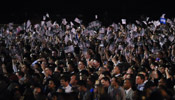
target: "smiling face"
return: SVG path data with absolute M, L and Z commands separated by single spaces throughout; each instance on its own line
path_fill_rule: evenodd
M 65 80 L 61 79 L 60 82 L 61 86 L 66 87 L 67 86 L 67 82 Z

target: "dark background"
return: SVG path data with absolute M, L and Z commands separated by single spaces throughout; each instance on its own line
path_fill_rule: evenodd
M 140 19 L 143 17 L 149 16 L 151 19 L 155 19 L 158 20 L 160 16 L 164 13 L 166 13 L 166 17 L 170 18 L 174 18 L 175 14 L 175 10 L 174 3 L 169 1 L 148 1 L 150 0 L 141 1 L 143 0 L 137 1 L 132 0 L 128 1 L 119 0 L 113 1 L 106 0 L 96 1 L 85 1 L 81 0 L 77 1 L 76 0 L 68 1 L 59 0 L 55 1 L 50 0 L 46 1 L 40 0 L 38 1 L 15 1 L 11 2 L 11 1 L 2 2 L 0 8 L 0 24 L 5 24 L 11 22 L 13 22 L 19 24 L 29 19 L 34 23 L 38 22 L 38 21 L 42 20 L 42 16 L 46 14 L 48 12 L 52 20 L 61 21 L 62 18 L 67 18 L 68 21 L 72 20 L 76 17 L 82 19 L 84 24 L 86 24 L 90 21 L 94 20 L 95 18 L 95 14 L 97 14 L 100 21 L 101 21 L 106 25 L 113 23 L 111 22 L 116 22 L 120 21 L 121 18 L 126 18 L 128 22 L 129 21 L 131 22 L 136 19 Z

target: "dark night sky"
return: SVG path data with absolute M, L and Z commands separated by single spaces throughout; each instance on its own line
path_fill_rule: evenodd
M 1 14 L 0 23 L 6 23 L 11 22 L 20 23 L 25 21 L 28 19 L 37 20 L 41 20 L 43 15 L 47 12 L 49 13 L 52 19 L 57 20 L 65 17 L 69 20 L 73 20 L 74 18 L 78 16 L 79 18 L 83 19 L 85 23 L 94 19 L 94 15 L 96 14 L 98 15 L 100 20 L 104 21 L 109 23 L 113 21 L 117 21 L 122 18 L 127 18 L 128 20 L 139 19 L 141 15 L 144 16 L 148 16 L 154 19 L 158 19 L 161 15 L 162 13 L 166 13 L 167 18 L 168 17 L 174 17 L 175 15 L 174 10 L 175 12 L 175 7 L 174 7 L 172 2 L 160 2 L 155 2 L 147 0 L 143 1 L 142 0 L 138 1 L 129 0 L 129 1 L 118 0 L 114 1 L 105 0 L 97 1 L 82 1 L 84 0 L 79 1 L 73 0 L 70 2 L 64 0 L 64 1 L 59 0 L 57 1 L 48 0 L 47 2 L 42 0 L 38 2 L 34 1 L 20 2 L 9 3 L 8 1 L 4 3 L 1 4 L 0 10 Z

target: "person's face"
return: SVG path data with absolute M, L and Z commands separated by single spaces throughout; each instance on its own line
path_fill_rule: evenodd
M 92 59 L 89 61 L 89 65 L 92 66 L 93 66 L 94 60 Z
M 94 66 L 98 66 L 98 61 L 96 60 L 94 60 L 93 63 Z
M 72 65 L 68 64 L 67 69 L 68 67 L 68 72 L 74 71 L 73 70 Z
M 66 87 L 66 81 L 62 79 L 60 80 L 61 86 Z
M 46 65 L 46 62 L 44 61 L 42 61 L 41 66 L 42 69 L 45 69 Z
M 100 73 L 98 74 L 102 74 L 105 70 L 104 68 L 100 67 L 98 71 Z
M 140 76 L 136 76 L 136 84 L 142 84 L 143 82 L 143 81 Z
M 55 83 L 51 80 L 50 79 L 48 86 L 50 88 L 54 88 L 55 87 Z
M 133 71 L 130 67 L 127 71 L 127 74 L 133 74 Z
M 84 64 L 81 62 L 79 62 L 78 65 L 78 69 L 81 70 L 84 68 Z
M 101 83 L 104 87 L 108 87 L 109 86 L 109 82 L 104 80 L 103 78 L 101 81 Z
M 165 68 L 164 67 L 160 67 L 158 68 L 161 73 L 165 73 Z
M 21 67 L 21 71 L 24 72 L 27 70 L 27 66 L 26 65 L 22 65 Z
M 113 74 L 119 74 L 120 72 L 119 68 L 118 68 L 116 65 L 112 71 Z
M 152 70 L 156 67 L 152 64 L 151 63 L 150 67 Z
M 91 58 L 90 57 L 89 53 L 85 53 L 85 58 L 87 59 Z
M 111 84 L 112 86 L 116 86 L 116 83 L 115 78 L 112 78 L 111 80 Z
M 52 73 L 52 72 L 49 68 L 45 68 L 45 70 L 44 70 L 46 75 L 51 75 Z
M 124 83 L 124 89 L 128 89 L 132 86 L 131 85 L 129 80 L 125 80 Z
M 39 88 L 35 88 L 33 92 L 34 96 L 37 96 L 41 91 L 41 89 Z

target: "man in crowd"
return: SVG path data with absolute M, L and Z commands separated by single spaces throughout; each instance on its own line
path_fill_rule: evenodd
M 79 100 L 92 100 L 92 94 L 88 88 L 87 87 L 86 81 L 82 80 L 81 79 L 78 83 L 78 88 L 79 92 L 78 96 Z
M 122 86 L 121 87 L 121 82 L 122 80 L 118 77 L 112 77 L 111 82 L 111 84 L 108 89 L 108 93 L 111 99 L 112 100 L 126 100 L 126 95 L 124 90 Z
M 137 88 L 139 91 L 143 91 L 145 83 L 144 85 L 144 82 L 145 78 L 143 74 L 138 74 L 136 77 L 136 82 Z
M 133 91 L 132 87 L 132 83 L 131 79 L 125 79 L 124 82 L 124 87 L 126 95 L 126 100 L 133 100 L 134 91 Z
M 9 24 L 1 27 L 0 30 L 0 74 L 6 78 L 6 80 L 1 81 L 7 84 L 3 89 L 7 89 L 8 85 L 14 82 L 16 82 L 21 88 L 21 93 L 26 92 L 20 96 L 29 97 L 33 92 L 26 90 L 33 90 L 36 84 L 41 84 L 41 92 L 45 92 L 45 86 L 54 87 L 53 81 L 48 82 L 51 79 L 55 80 L 55 85 L 59 87 L 57 91 L 59 93 L 71 94 L 75 87 L 77 87 L 76 91 L 81 94 L 80 96 L 80 100 L 84 99 L 86 100 L 91 93 L 93 94 L 94 85 L 94 81 L 99 81 L 102 85 L 102 90 L 105 86 L 105 91 L 107 91 L 111 99 L 119 100 L 132 99 L 129 95 L 133 85 L 137 87 L 133 88 L 134 93 L 144 93 L 141 95 L 134 95 L 134 98 L 138 96 L 143 99 L 150 99 L 151 95 L 155 89 L 164 90 L 166 97 L 173 99 L 173 94 L 175 94 L 173 90 L 175 77 L 174 76 L 175 71 L 173 66 L 175 61 L 174 59 L 175 27 L 175 22 L 168 18 L 165 24 L 160 21 L 148 20 L 136 20 L 136 23 L 125 23 L 125 25 L 120 23 L 116 24 L 114 23 L 108 26 L 103 26 L 101 22 L 97 20 L 91 22 L 85 27 L 77 17 L 74 23 L 70 21 L 70 25 L 64 18 L 59 25 L 56 21 L 52 24 L 52 20 L 43 20 L 33 26 L 29 20 L 21 25 L 15 25 Z M 84 83 L 77 85 L 79 79 L 88 83 L 86 86 Z M 130 86 L 130 81 L 126 78 L 132 78 L 134 83 Z M 168 84 L 168 90 L 164 89 L 165 83 Z M 0 96 L 14 97 L 7 93 L 7 95 L 2 95 Z M 146 69 L 140 72 L 140 68 Z M 39 94 L 40 97 L 44 97 L 43 94 Z M 71 81 L 65 77 L 66 74 Z M 90 76 L 95 76 L 95 78 L 90 78 Z M 120 79 L 125 75 L 124 79 Z M 150 81 L 154 83 L 150 85 Z M 110 82 L 105 77 L 109 78 Z M 44 95 L 48 97 L 45 93 Z M 13 74 L 16 73 L 16 76 Z M 124 89 L 121 87 L 124 86 Z M 68 62 L 72 61 L 72 63 Z
M 72 92 L 72 88 L 69 84 L 69 77 L 65 76 L 62 76 L 60 79 L 61 88 L 60 86 L 57 90 L 57 92 L 62 93 L 71 93 Z

